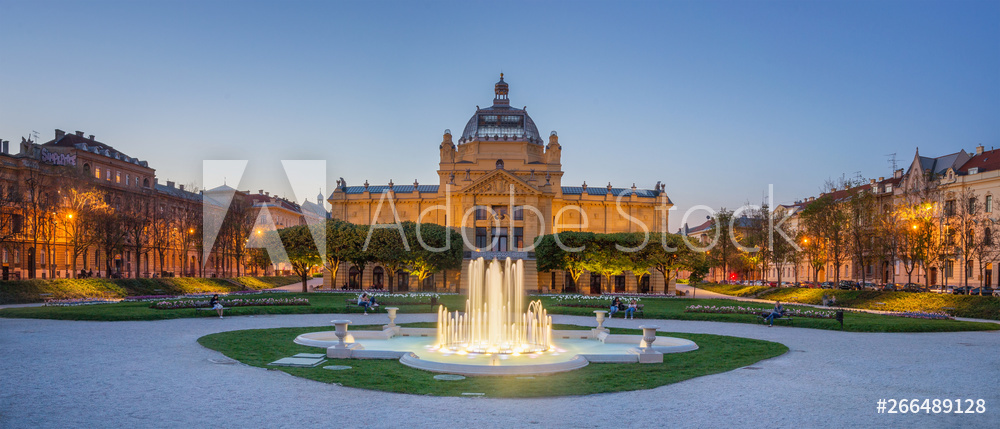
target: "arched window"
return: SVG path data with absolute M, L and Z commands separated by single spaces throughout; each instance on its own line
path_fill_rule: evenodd
M 988 246 L 992 246 L 993 245 L 993 241 L 991 228 L 987 227 L 984 232 L 984 244 Z
M 381 266 L 377 266 L 373 269 L 372 278 L 372 283 L 374 288 L 379 289 L 383 289 L 384 279 L 384 270 Z
M 143 187 L 148 188 L 149 186 L 149 182 L 148 178 L 144 178 L 143 181 Z
M 352 266 L 349 270 L 349 278 L 348 282 L 349 288 L 354 289 L 361 289 L 360 280 L 360 270 L 356 267 Z
M 88 176 L 91 174 L 90 164 L 89 163 L 85 163 L 83 166 L 83 167 L 85 171 Z
M 502 159 L 498 159 L 496 162 L 496 169 L 504 169 L 504 163 Z

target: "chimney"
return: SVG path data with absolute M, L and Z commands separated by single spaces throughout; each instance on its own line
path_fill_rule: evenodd
M 92 134 L 87 137 L 91 140 L 94 140 L 95 139 L 95 135 Z
M 877 182 L 876 181 L 875 179 L 870 179 L 870 184 L 873 185 Z
M 167 181 L 166 183 L 169 188 L 174 188 L 175 186 L 175 182 L 171 181 Z
M 158 178 L 154 178 L 153 182 L 154 188 L 157 184 L 158 186 Z
M 185 189 L 185 185 L 181 184 L 180 186 L 179 184 L 179 189 L 182 191 L 186 190 Z
M 884 177 L 879 177 L 878 181 L 880 182 L 884 181 Z
M 903 175 L 903 169 L 897 169 L 894 173 L 894 178 L 901 178 Z
M 259 195 L 263 195 L 264 193 L 263 189 L 259 189 L 258 193 Z
M 65 132 L 63 130 L 59 129 L 55 129 L 55 139 L 57 140 L 61 138 L 65 135 Z
M 976 147 L 976 155 L 980 155 L 983 154 L 984 150 L 984 146 L 982 145 L 980 145 Z
M 265 197 L 266 196 L 269 196 L 269 190 L 268 192 L 264 192 Z
M 836 192 L 837 188 L 836 187 L 833 187 L 830 189 L 830 193 L 832 193 Z
M 8 154 L 9 152 L 9 141 L 3 141 L 2 144 L 2 148 L 0 148 L 1 149 L 3 154 Z
M 75 131 L 76 136 L 81 137 L 85 136 L 83 135 L 85 134 L 81 131 Z

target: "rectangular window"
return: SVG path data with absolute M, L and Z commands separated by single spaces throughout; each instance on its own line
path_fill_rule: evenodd
M 517 206 L 515 207 L 514 208 L 514 212 L 513 217 L 514 215 L 514 220 L 524 220 L 523 210 L 523 206 Z
M 968 261 L 966 265 L 966 277 L 969 278 L 973 277 L 973 263 L 972 261 Z
M 111 181 L 112 179 L 110 169 L 105 169 L 105 173 L 107 181 Z
M 516 250 L 520 251 L 519 250 L 524 248 L 523 232 L 523 227 L 515 227 L 514 230 L 513 244 Z
M 483 227 L 475 227 L 475 244 L 476 248 L 482 249 L 486 248 L 487 244 L 488 244 L 487 240 L 487 236 L 486 232 L 487 228 Z
M 891 184 L 887 184 L 885 187 L 885 192 L 890 193 L 892 192 L 892 186 Z
M 486 220 L 486 208 L 483 206 L 476 206 L 475 209 L 475 220 Z
M 507 228 L 493 228 L 493 238 L 496 242 L 496 243 L 492 250 L 495 251 L 504 252 L 508 251 L 508 237 Z
M 945 202 L 945 215 L 948 216 L 953 216 L 955 213 L 955 201 L 953 200 L 949 200 Z
M 95 178 L 100 179 L 101 177 L 101 171 L 99 167 L 95 167 L 94 171 L 95 173 Z
M 973 214 L 975 213 L 976 203 L 976 198 L 973 197 L 968 200 L 968 212 L 969 214 Z
M 985 211 L 989 213 L 992 213 L 992 195 L 987 195 L 985 201 Z
M 12 215 L 11 222 L 11 226 L 13 234 L 21 234 L 23 231 L 23 217 L 20 215 Z
M 120 172 L 116 172 L 116 177 L 115 181 L 120 184 L 121 182 L 121 174 Z
M 504 219 L 507 217 L 508 211 L 508 206 L 502 206 L 496 205 L 498 206 L 492 206 L 492 209 L 496 216 L 500 219 Z
M 946 264 L 945 269 L 945 277 L 948 278 L 952 278 L 953 276 L 954 265 L 954 261 L 949 260 Z

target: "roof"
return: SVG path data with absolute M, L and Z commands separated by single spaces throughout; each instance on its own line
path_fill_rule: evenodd
M 929 170 L 931 173 L 940 175 L 946 173 L 949 168 L 957 169 L 968 160 L 969 156 L 964 150 L 958 152 L 934 158 L 920 156 L 919 160 L 922 170 L 927 171 Z
M 501 73 L 501 79 L 495 86 L 496 97 L 492 106 L 485 108 L 477 108 L 476 112 L 467 123 L 459 140 L 459 144 L 474 141 L 497 140 L 527 141 L 535 144 L 542 145 L 542 140 L 536 125 L 524 109 L 510 107 L 507 95 L 508 83 L 504 82 Z
M 394 185 L 391 189 L 395 194 L 408 193 L 414 193 L 414 185 Z M 440 185 L 417 185 L 417 191 L 421 193 L 437 193 Z M 347 194 L 363 194 L 366 190 L 365 186 L 349 186 L 345 188 L 340 188 Z M 383 193 L 391 188 L 387 185 L 371 185 L 367 187 L 367 191 L 374 193 Z
M 982 152 L 982 154 L 974 155 L 957 170 L 964 174 L 968 174 L 970 169 L 977 168 L 979 172 L 991 171 L 1000 169 L 1000 149 Z
M 166 194 L 174 197 L 186 199 L 194 201 L 202 201 L 202 195 L 177 188 L 164 185 L 158 183 L 154 185 L 155 190 L 159 193 Z
M 89 152 L 141 166 L 142 167 L 149 168 L 147 161 L 136 159 L 118 151 L 109 145 L 99 142 L 92 138 L 85 137 L 79 134 L 67 133 L 41 145 L 41 146 L 72 148 Z
M 632 194 L 632 189 L 628 188 L 615 188 L 613 187 L 609 189 L 606 187 L 588 187 L 585 189 L 582 187 L 567 187 L 565 186 L 561 188 L 564 195 L 580 195 L 585 192 L 589 195 L 595 195 L 602 196 L 606 195 L 610 192 L 614 196 L 618 196 L 623 195 L 627 196 Z M 659 195 L 659 191 L 643 189 L 636 189 L 634 192 L 637 197 L 651 198 Z

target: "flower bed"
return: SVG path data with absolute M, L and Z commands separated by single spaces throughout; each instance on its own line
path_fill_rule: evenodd
M 236 298 L 234 299 L 220 299 L 219 302 L 225 307 L 265 306 L 289 306 L 310 305 L 308 299 L 304 298 L 264 298 L 250 299 Z M 197 308 L 208 308 L 210 300 L 170 300 L 168 301 L 159 301 L 152 304 L 149 308 L 158 309 L 174 309 Z
M 954 318 L 945 313 L 931 312 L 904 312 L 900 313 L 893 313 L 892 315 L 903 317 L 926 319 L 941 320 L 953 320 Z
M 685 308 L 685 312 L 696 313 L 729 314 L 740 314 L 759 315 L 771 309 L 756 307 L 726 306 L 692 305 Z M 786 307 L 784 315 L 788 316 L 810 318 L 816 318 L 831 319 L 835 317 L 835 312 L 831 311 L 790 309 Z
M 92 305 L 97 304 L 110 304 L 120 302 L 120 300 L 113 299 L 93 298 L 84 298 L 80 299 L 62 299 L 45 301 L 44 306 L 56 306 L 60 307 L 67 306 Z

